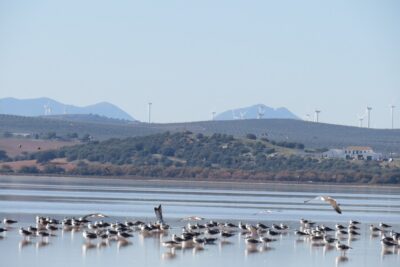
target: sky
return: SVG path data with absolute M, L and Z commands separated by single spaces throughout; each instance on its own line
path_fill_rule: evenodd
M 147 120 L 147 103 L 152 102 L 152 117 L 154 122 L 173 122 L 209 120 L 212 113 L 262 103 L 275 108 L 286 107 L 303 119 L 319 108 L 321 122 L 358 126 L 358 116 L 364 115 L 367 105 L 372 107 L 371 127 L 391 128 L 390 105 L 395 105 L 395 127 L 400 129 L 400 0 L 346 0 L 324 1 L 317 0 L 243 1 L 228 0 L 174 1 L 117 1 L 38 0 L 34 1 L 0 0 L 0 97 L 33 98 L 46 96 L 67 104 L 82 106 L 107 101 L 117 105 L 139 120 Z

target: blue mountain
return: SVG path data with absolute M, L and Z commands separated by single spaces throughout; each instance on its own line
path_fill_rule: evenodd
M 25 116 L 59 115 L 64 114 L 94 114 L 110 118 L 134 121 L 135 119 L 127 113 L 118 107 L 108 102 L 102 102 L 92 105 L 81 107 L 65 104 L 52 99 L 43 97 L 44 98 L 28 99 L 4 98 L 0 100 L 0 114 L 7 114 Z
M 256 118 L 265 119 L 272 119 L 270 118 L 277 119 L 300 119 L 298 117 L 286 108 L 282 107 L 274 109 L 263 104 L 258 104 L 252 106 L 234 109 L 223 112 L 215 116 L 215 120 L 224 120 L 247 119 L 258 119 Z

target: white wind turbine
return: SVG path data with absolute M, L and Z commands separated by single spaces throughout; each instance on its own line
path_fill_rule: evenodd
M 394 129 L 394 110 L 396 106 L 392 104 L 390 105 L 391 113 L 391 129 Z
M 265 109 L 261 104 L 258 108 L 258 112 L 257 117 L 258 119 L 262 119 L 264 117 L 265 113 Z
M 316 122 L 318 123 L 319 121 L 319 115 L 321 112 L 321 110 L 317 110 L 316 108 L 315 113 L 315 119 L 314 117 L 315 121 Z
M 365 117 L 365 115 L 357 115 L 357 117 L 359 121 L 359 127 L 363 127 L 363 121 Z
M 368 123 L 367 124 L 369 129 L 370 127 L 370 115 L 372 108 L 372 107 L 367 106 L 366 110 L 368 118 Z
M 247 111 L 241 111 L 240 114 L 240 118 L 241 120 L 245 119 L 245 114 L 246 116 Z
M 241 118 L 237 116 L 235 110 L 232 110 L 232 116 L 234 120 L 240 119 Z

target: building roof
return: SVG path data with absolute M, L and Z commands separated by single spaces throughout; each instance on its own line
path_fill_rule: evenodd
M 366 146 L 349 146 L 345 148 L 347 149 L 345 150 L 358 150 L 360 151 L 363 150 L 361 151 L 366 150 L 372 150 L 370 151 L 374 150 L 370 147 Z

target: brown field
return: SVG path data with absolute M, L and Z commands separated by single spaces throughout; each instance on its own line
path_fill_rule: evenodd
M 0 169 L 1 169 L 3 165 L 7 165 L 11 167 L 14 171 L 18 171 L 21 167 L 26 166 L 36 166 L 39 170 L 43 170 L 45 166 L 42 164 L 37 163 L 36 160 L 20 160 L 22 161 L 17 161 L 0 163 Z M 56 165 L 56 166 L 64 168 L 64 170 L 69 171 L 76 167 L 74 163 L 67 162 L 66 158 L 61 158 L 63 159 L 55 159 L 46 164 L 47 165 Z
M 20 155 L 24 152 L 29 152 L 27 153 L 35 152 L 39 151 L 55 149 L 65 146 L 70 146 L 80 143 L 76 141 L 63 141 L 41 140 L 30 139 L 16 138 L 0 138 L 0 150 L 5 150 L 9 157 L 14 157 Z

